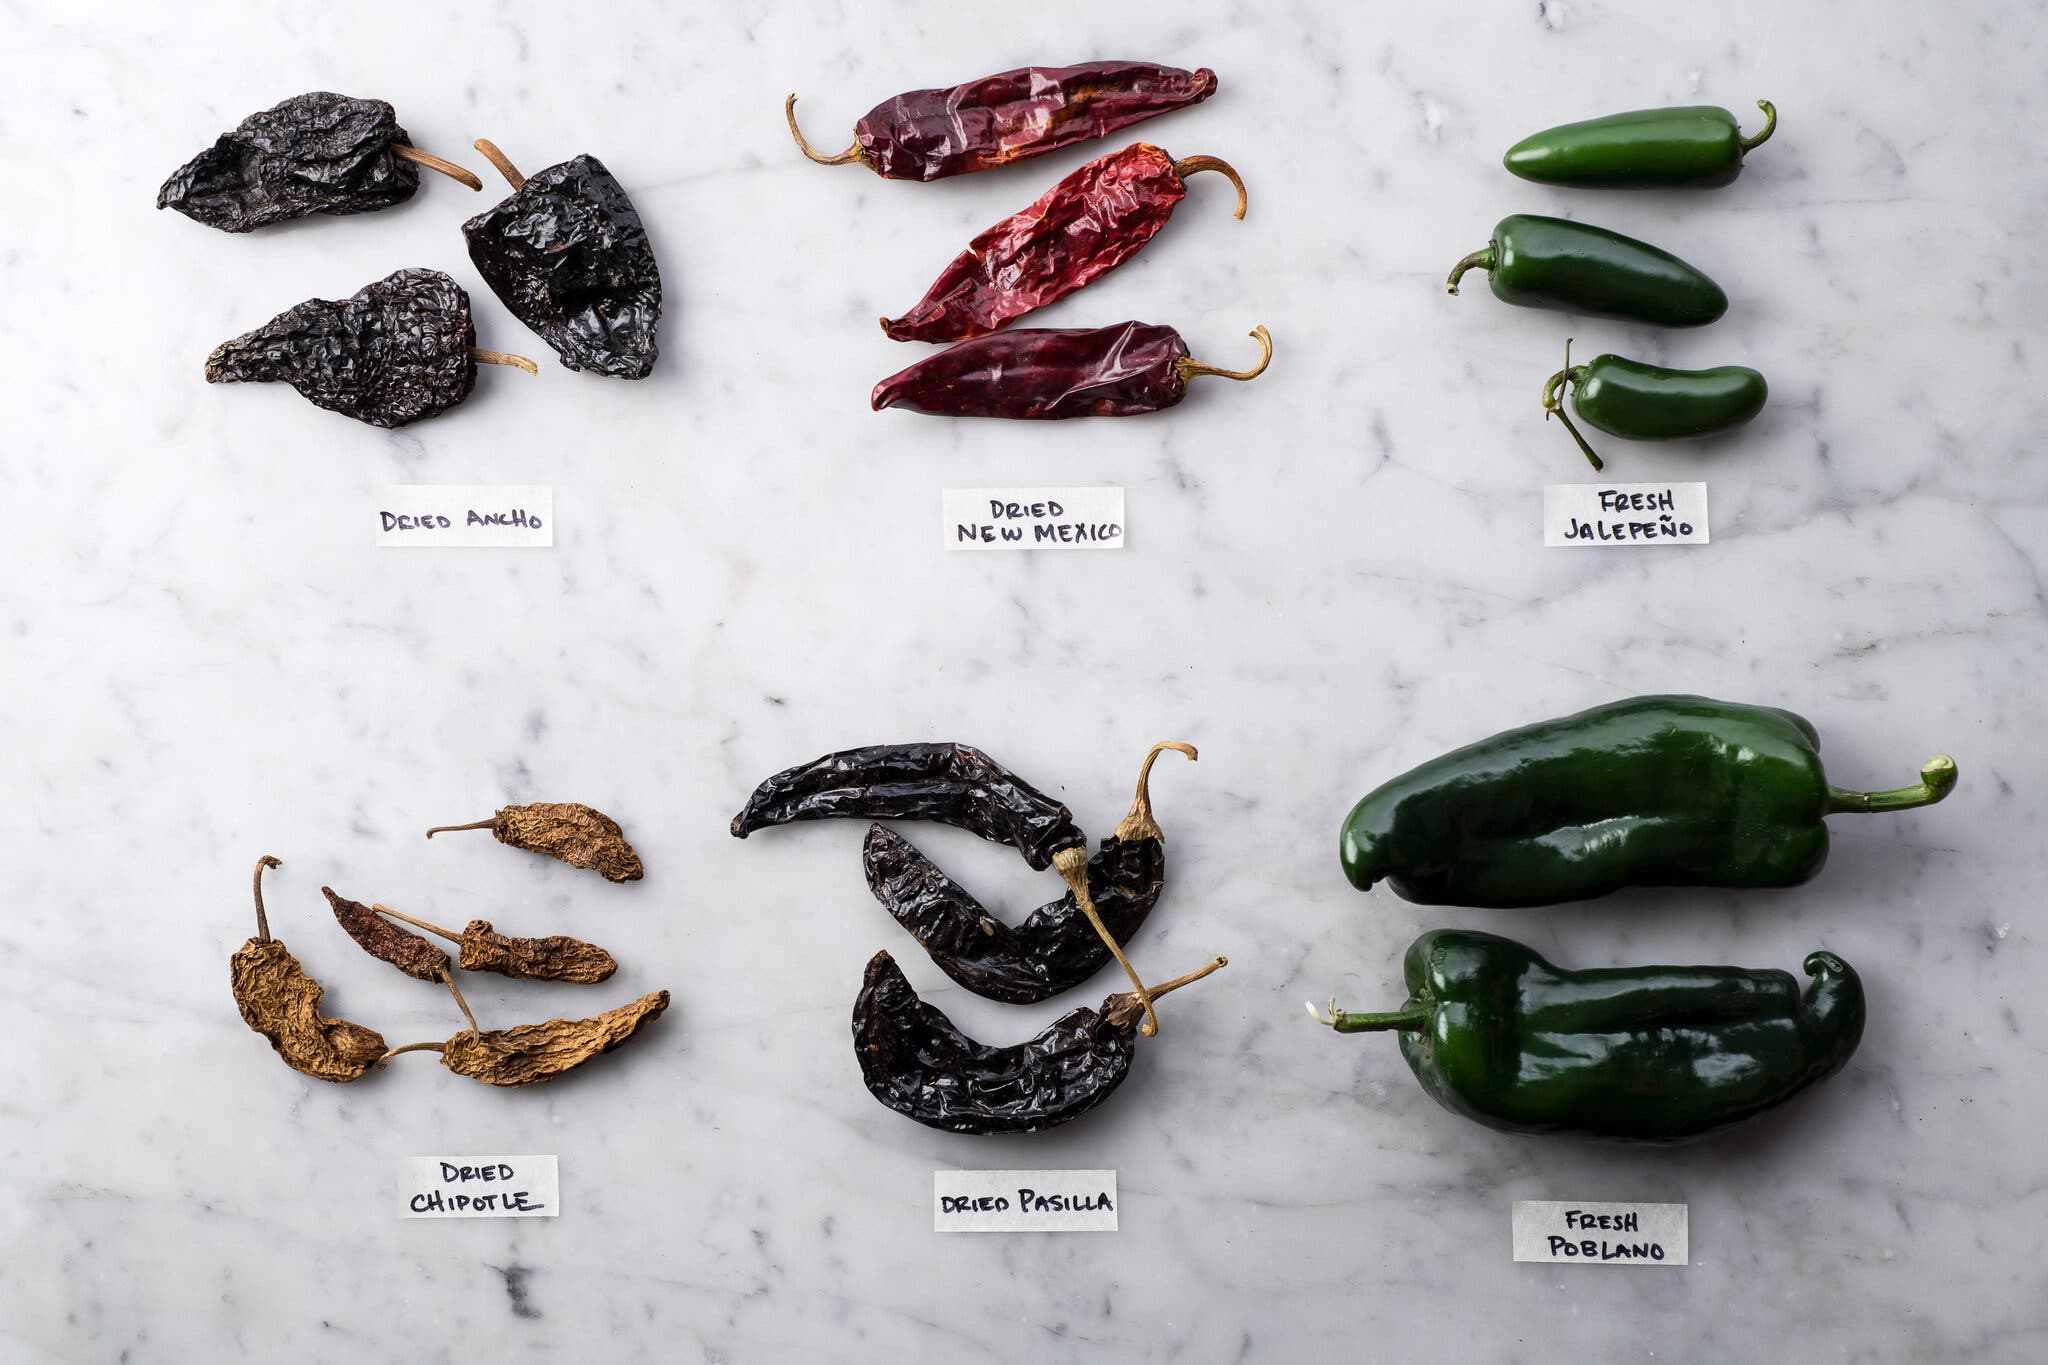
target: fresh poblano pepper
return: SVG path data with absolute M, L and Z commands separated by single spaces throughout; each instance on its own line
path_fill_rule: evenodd
M 1447 290 L 1456 296 L 1461 278 L 1469 269 L 1484 268 L 1495 296 L 1510 304 L 1625 319 L 1677 328 L 1710 324 L 1725 313 L 1728 301 L 1723 289 L 1696 268 L 1657 247 L 1596 226 L 1543 216 L 1511 215 L 1498 223 L 1487 246 L 1464 257 L 1449 275 Z
M 1550 128 L 1517 142 L 1503 157 L 1505 167 L 1516 176 L 1536 182 L 1582 188 L 1620 188 L 1721 187 L 1733 182 L 1742 170 L 1744 154 L 1767 140 L 1775 130 L 1776 113 L 1770 101 L 1757 101 L 1767 121 L 1756 135 L 1743 138 L 1735 114 L 1715 106 L 1692 106 L 1631 111 Z
M 1563 1134 L 1637 1142 L 1678 1142 L 1711 1134 L 1771 1109 L 1838 1071 L 1856 1050 L 1865 1023 L 1865 998 L 1857 972 L 1831 952 L 1813 952 L 1802 965 L 1811 980 L 1803 990 L 1790 972 L 1707 966 L 1561 970 L 1524 945 L 1486 933 L 1437 930 L 1419 936 L 1404 956 L 1404 974 L 1410 995 L 1402 1010 L 1381 1014 L 1309 1011 L 1341 1033 L 1398 1030 L 1401 1053 L 1426 1091 L 1443 1107 L 1497 1130 L 1527 1134 Z
M 1766 403 L 1767 383 L 1759 371 L 1741 366 L 1725 366 L 1696 371 L 1669 369 L 1605 353 L 1580 366 L 1572 366 L 1567 342 L 1565 367 L 1547 380 L 1542 398 L 1546 416 L 1558 415 L 1596 471 L 1605 467 L 1563 409 L 1562 392 L 1569 386 L 1572 411 L 1587 423 L 1610 434 L 1634 440 L 1657 441 L 1704 437 L 1726 431 L 1752 420 Z
M 1346 876 L 1362 891 L 1382 880 L 1410 901 L 1485 907 L 1528 906 L 1594 898 L 1634 884 L 1780 888 L 1806 882 L 1827 858 L 1829 813 L 1902 810 L 1941 801 L 1957 782 L 1956 764 L 1944 754 L 1927 760 L 1917 784 L 1868 794 L 1832 787 L 1823 771 L 1814 727 L 1789 711 L 1691 696 L 1645 696 L 1603 705 L 1571 716 L 1511 730 L 1436 758 L 1380 786 L 1357 803 L 1341 827 L 1340 854 Z

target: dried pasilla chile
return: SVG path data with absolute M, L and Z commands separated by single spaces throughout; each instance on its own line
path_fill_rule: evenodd
M 548 1081 L 624 1044 L 665 1011 L 670 1002 L 670 993 L 663 989 L 589 1019 L 557 1019 L 500 1030 L 482 1031 L 473 1026 L 443 1043 L 414 1043 L 391 1051 L 391 1056 L 414 1051 L 435 1051 L 449 1070 L 494 1086 L 519 1087 Z
M 250 1028 L 264 1035 L 287 1065 L 302 1074 L 334 1083 L 357 1080 L 387 1055 L 385 1039 L 375 1030 L 341 1019 L 323 1016 L 319 1009 L 324 993 L 320 984 L 307 974 L 283 943 L 270 937 L 262 892 L 263 870 L 281 865 L 278 859 L 267 855 L 258 860 L 253 881 L 257 931 L 231 958 L 231 986 L 239 1011 Z
M 1763 409 L 1768 386 L 1760 372 L 1744 366 L 1724 366 L 1694 371 L 1670 369 L 1605 353 L 1578 367 L 1571 364 L 1569 339 L 1566 345 L 1565 368 L 1549 377 L 1543 392 L 1544 415 L 1558 417 L 1596 471 L 1605 466 L 1565 411 L 1564 396 L 1568 389 L 1571 408 L 1584 422 L 1610 434 L 1633 440 L 1660 441 L 1699 438 L 1719 434 L 1749 422 Z
M 1243 219 L 1248 204 L 1242 179 L 1228 164 L 1210 156 L 1173 159 L 1156 146 L 1140 143 L 1086 164 L 1057 183 L 1033 204 L 977 235 L 941 273 L 918 304 L 901 318 L 881 320 L 884 333 L 898 341 L 952 342 L 992 333 L 1016 318 L 1073 293 L 1129 259 L 1158 233 L 1186 193 L 1186 177 L 1208 169 L 1227 175 L 1237 191 L 1236 218 Z
M 662 302 L 659 271 L 641 219 L 623 187 L 598 159 L 584 154 L 525 177 L 492 143 L 479 139 L 475 145 L 512 184 L 512 195 L 462 225 L 472 262 L 503 304 L 556 351 L 564 366 L 630 380 L 647 377 L 657 357 L 656 329 Z
M 1073 891 L 1039 908 L 1014 928 L 993 918 L 974 897 L 901 836 L 875 824 L 864 842 L 864 866 L 872 894 L 955 982 L 986 998 L 1017 1004 L 1035 1003 L 1082 984 L 1112 961 L 1111 953 L 1082 911 Z M 1165 877 L 1163 834 L 1152 814 L 1148 777 L 1158 753 L 1170 749 L 1195 759 L 1194 747 L 1166 741 L 1153 747 L 1144 760 L 1130 812 L 1087 862 L 1087 885 L 1098 917 L 1118 944 L 1126 944 L 1143 924 L 1162 893 Z
M 1271 336 L 1262 325 L 1251 332 L 1263 350 L 1258 365 L 1243 371 L 1225 370 L 1193 360 L 1181 335 L 1168 326 L 1130 322 L 1094 329 L 1016 329 L 960 343 L 879 382 L 870 399 L 874 411 L 897 407 L 930 415 L 1045 420 L 1095 416 L 1127 416 L 1159 411 L 1182 402 L 1191 378 L 1206 375 L 1246 382 L 1264 372 L 1272 356 Z
M 534 363 L 522 357 L 478 350 L 466 292 L 450 277 L 436 270 L 402 269 L 342 300 L 310 299 L 276 316 L 264 326 L 220 345 L 207 358 L 205 372 L 208 383 L 287 382 L 313 404 L 378 427 L 392 428 L 437 415 L 463 402 L 474 388 L 478 361 L 510 365 L 537 373 Z
M 855 1049 L 868 1090 L 884 1105 L 927 1126 L 970 1135 L 1037 1132 L 1069 1122 L 1101 1104 L 1129 1075 L 1139 1021 L 1148 1011 L 1146 1000 L 1137 993 L 1110 996 L 1099 1010 L 1084 1008 L 1068 1013 L 1024 1044 L 991 1048 L 961 1033 L 944 1013 L 920 1000 L 888 952 L 880 952 L 869 962 L 851 1020 Z M 1227 964 L 1220 956 L 1203 969 L 1150 988 L 1149 999 L 1156 999 Z
M 472 919 L 459 934 L 378 903 L 370 907 L 378 915 L 391 917 L 459 944 L 458 966 L 467 971 L 490 972 L 516 979 L 551 980 L 590 985 L 604 981 L 616 972 L 618 965 L 613 956 L 599 946 L 568 936 L 516 937 L 497 933 L 489 920 Z
M 1023 67 L 949 88 L 909 91 L 878 105 L 855 124 L 853 145 L 836 156 L 817 153 L 801 134 L 794 116 L 795 93 L 786 97 L 785 114 L 794 142 L 807 158 L 824 166 L 860 162 L 885 178 L 927 181 L 982 170 L 1041 155 L 1207 99 L 1218 88 L 1215 73 L 1207 68 L 1190 71 L 1143 62 L 1111 61 L 1056 68 Z
M 410 199 L 418 187 L 418 166 L 427 166 L 480 191 L 483 182 L 462 167 L 415 149 L 388 102 L 310 91 L 248 117 L 172 175 L 160 189 L 157 207 L 174 209 L 207 226 L 236 234 L 312 214 L 347 215 L 381 210 Z
M 581 803 L 536 803 L 503 807 L 490 819 L 465 824 L 433 827 L 426 832 L 430 840 L 437 833 L 489 829 L 501 844 L 546 855 L 580 869 L 595 870 L 608 880 L 617 883 L 642 879 L 645 867 L 614 819 Z

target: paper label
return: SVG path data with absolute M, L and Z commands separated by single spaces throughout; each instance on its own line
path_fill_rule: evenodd
M 1029 549 L 1110 550 L 1123 548 L 1125 536 L 1124 489 L 1118 486 L 1093 487 L 949 488 L 942 491 L 942 523 L 945 546 L 960 550 L 1024 550 Z
M 1688 1204 L 1617 1202 L 1515 1201 L 1512 1210 L 1513 1259 L 1518 1262 L 1624 1265 L 1688 1265 L 1689 1248 Z
M 1544 490 L 1544 544 L 1549 547 L 1678 545 L 1709 543 L 1707 488 L 1704 482 L 1673 483 L 1583 484 L 1547 485 Z
M 446 1157 L 403 1157 L 400 1194 L 406 1218 L 555 1217 L 559 1212 L 558 1158 L 553 1155 L 467 1155 Z
M 934 1231 L 941 1232 L 1112 1232 L 1118 1229 L 1115 1170 L 937 1170 L 934 1174 Z
M 375 490 L 373 543 L 379 546 L 436 547 L 544 548 L 553 546 L 552 488 L 546 485 L 385 485 Z

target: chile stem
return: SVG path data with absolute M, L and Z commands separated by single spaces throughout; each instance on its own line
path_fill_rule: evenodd
M 264 855 L 258 859 L 253 878 L 253 892 L 257 929 L 256 940 L 265 944 L 271 941 L 263 897 L 262 878 L 265 869 L 281 866 L 281 861 L 272 855 Z
M 1483 268 L 1490 274 L 1495 264 L 1495 254 L 1493 246 L 1490 242 L 1488 246 L 1472 253 L 1461 259 L 1450 274 L 1447 283 L 1447 292 L 1454 296 L 1458 294 L 1461 277 L 1468 271 L 1474 268 Z
M 444 928 L 395 910 L 381 903 L 373 903 L 371 909 L 376 912 L 393 917 L 415 927 L 435 934 L 458 944 L 464 941 L 462 936 Z
M 1314 1019 L 1342 1033 L 1395 1030 L 1424 1032 L 1429 1027 L 1435 1011 L 1434 1003 L 1425 1002 L 1406 1007 L 1402 1010 L 1382 1013 L 1354 1013 L 1339 1009 L 1333 996 L 1329 1002 L 1327 1018 L 1311 1001 L 1306 1008 Z
M 1119 842 L 1130 843 L 1145 839 L 1163 840 L 1163 832 L 1153 815 L 1149 794 L 1149 778 L 1155 758 L 1164 750 L 1172 750 L 1184 754 L 1191 762 L 1199 759 L 1195 747 L 1181 742 L 1163 741 L 1152 746 L 1142 763 L 1133 802 L 1126 815 L 1113 832 L 1112 837 Z
M 476 362 L 513 367 L 520 369 L 531 375 L 538 376 L 538 365 L 529 358 L 515 354 L 486 350 L 472 347 L 469 352 Z
M 1243 382 L 1256 378 L 1268 367 L 1273 354 L 1272 338 L 1264 325 L 1258 325 L 1248 334 L 1260 343 L 1262 355 L 1257 365 L 1247 370 L 1234 371 L 1208 365 L 1185 356 L 1175 362 L 1176 371 L 1183 383 L 1197 376 L 1214 376 Z
M 495 824 L 495 818 L 464 824 L 432 827 L 426 832 L 426 836 L 430 839 L 437 833 L 462 831 L 493 828 Z
M 1853 792 L 1831 786 L 1827 789 L 1826 813 L 1873 813 L 1903 810 L 1933 804 L 1945 798 L 1957 784 L 1958 772 L 1954 760 L 1946 755 L 1936 755 L 1923 763 L 1920 782 L 1911 786 L 1879 792 Z
M 1184 181 L 1190 176 L 1201 171 L 1214 171 L 1225 175 L 1234 185 L 1237 195 L 1237 203 L 1234 218 L 1241 220 L 1245 217 L 1248 204 L 1246 187 L 1238 173 L 1227 163 L 1218 158 L 1207 156 L 1194 156 L 1173 161 L 1170 166 L 1175 175 Z
M 427 1041 L 409 1044 L 389 1050 L 378 1059 L 377 1065 L 381 1066 L 391 1058 L 406 1053 L 427 1050 L 445 1054 L 446 1044 L 438 1041 Z
M 835 156 L 828 156 L 818 153 L 801 133 L 793 112 L 798 97 L 794 92 L 786 97 L 785 112 L 789 130 L 800 152 L 814 163 L 825 165 L 838 165 L 856 161 L 865 161 L 864 150 L 857 140 L 848 150 Z
M 469 1026 L 472 1033 L 481 1032 L 471 1010 L 455 982 L 452 972 L 444 968 L 441 979 L 449 989 Z
M 409 145 L 399 144 L 393 147 L 394 155 L 399 158 L 433 170 L 456 180 L 475 191 L 483 190 L 483 182 L 473 173 L 454 163 Z
M 1088 883 L 1088 859 L 1085 845 L 1060 849 L 1053 857 L 1053 865 L 1093 928 L 1132 983 L 1134 994 L 1145 1015 L 1142 1031 L 1148 1037 L 1157 1035 L 1158 1026 L 1149 991 L 1095 909 Z
M 493 143 L 487 139 L 479 138 L 474 143 L 476 150 L 484 156 L 506 179 L 515 192 L 522 188 L 525 182 L 525 178 L 507 156 Z
M 1746 153 L 1770 138 L 1776 127 L 1776 115 L 1774 105 L 1766 100 L 1758 100 L 1757 105 L 1766 114 L 1766 122 L 1763 128 L 1752 137 L 1740 139 L 1741 150 Z

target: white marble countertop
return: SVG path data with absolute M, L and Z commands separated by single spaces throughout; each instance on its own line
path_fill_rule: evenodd
M 0 34 L 4 455 L 9 823 L 0 1015 L 16 1045 L 0 1119 L 6 1202 L 0 1355 L 11 1361 L 1080 1360 L 2041 1360 L 2048 1352 L 2043 1062 L 2044 499 L 2043 12 L 2035 3 L 1654 6 L 1583 0 L 1468 5 L 920 5 L 866 5 L 6 8 Z M 863 961 L 882 946 L 971 1033 L 1016 1040 L 1116 981 L 1016 1010 L 953 989 L 867 896 L 856 825 L 814 825 L 735 843 L 724 823 L 759 777 L 852 743 L 947 737 L 987 747 L 1107 832 L 1146 744 L 1170 736 L 1202 747 L 1155 778 L 1173 880 L 1133 953 L 1156 977 L 1227 952 L 1233 965 L 1171 1004 L 1124 1092 L 1086 1121 L 1042 1137 L 978 1141 L 921 1129 L 863 1092 L 846 1031 Z M 645 384 L 489 371 L 460 411 L 395 434 L 354 426 L 277 387 L 207 387 L 199 363 L 211 346 L 307 296 L 339 296 L 404 264 L 443 267 L 476 292 L 483 345 L 546 354 L 480 287 L 456 227 L 489 199 L 437 182 L 396 211 L 230 238 L 150 207 L 161 177 L 245 113 L 313 87 L 389 98 L 417 143 L 463 159 L 487 135 L 528 169 L 586 150 L 604 158 L 646 216 L 668 285 L 661 367 Z M 1207 384 L 1171 415 L 1046 428 L 868 413 L 867 389 L 911 354 L 876 333 L 968 236 L 1104 146 L 926 188 L 802 162 L 779 118 L 789 89 L 821 146 L 884 95 L 1022 64 L 1102 57 L 1214 66 L 1219 95 L 1135 135 L 1238 165 L 1253 207 L 1239 224 L 1210 176 L 1143 257 L 1040 317 L 1050 325 L 1157 319 L 1227 366 L 1265 322 L 1279 356 L 1254 385 Z M 1432 911 L 1345 884 L 1332 851 L 1337 820 L 1377 780 L 1492 730 L 1659 689 L 1787 705 L 1820 726 L 1835 781 L 1888 787 L 1945 749 L 1964 773 L 1952 800 L 1908 817 L 1836 821 L 1833 864 L 1795 892 L 1636 894 L 1542 912 Z M 1383 1038 L 1334 1038 L 1302 1017 L 1305 997 L 1397 1003 L 1400 950 L 1436 923 L 1510 932 L 1566 965 L 1704 960 L 1790 968 L 1823 944 L 1861 967 L 1872 1022 L 1847 1071 L 1773 1120 L 1688 1150 L 1634 1151 L 1500 1136 L 1437 1109 Z M 317 888 L 606 942 L 627 964 L 601 1003 L 668 986 L 671 1016 L 601 1068 L 528 1094 L 468 1086 L 421 1057 L 346 1089 L 288 1073 L 234 1015 L 224 961 L 248 931 L 247 871 L 269 852 L 273 919 L 346 1013 L 403 1040 L 453 1031 L 445 999 L 360 957 L 328 922 Z M 1764 369 L 1773 398 L 1752 429 L 1694 450 L 1610 449 L 1611 476 L 1707 480 L 1715 543 L 1704 549 L 1545 551 L 1537 489 L 1585 473 L 1535 401 L 1569 334 L 1583 352 Z M 1659 242 L 1723 280 L 1733 307 L 1714 328 L 1673 335 L 1443 296 L 1443 274 L 1508 211 L 1571 213 Z M 1735 187 L 1709 194 L 1572 195 L 1508 178 L 1499 151 L 1543 125 L 1636 106 L 1766 98 L 1784 122 Z M 936 504 L 945 485 L 1102 482 L 1128 487 L 1130 548 L 1116 555 L 941 555 Z M 1117 1168 L 1124 1230 L 1112 1236 L 935 1236 L 930 1173 L 942 1166 Z M 552 483 L 560 530 L 553 551 L 380 552 L 367 543 L 369 489 L 388 482 Z M 1509 1262 L 1509 1202 L 1527 1197 L 1688 1201 L 1694 1264 L 1683 1270 L 1558 1269 Z M 458 1151 L 559 1153 L 566 1213 L 554 1221 L 420 1223 L 393 1216 L 399 1157 Z M 421 841 L 421 828 L 533 799 L 585 800 L 621 816 L 651 870 L 625 889 L 488 842 Z M 964 835 L 917 834 L 933 856 L 1012 914 L 1052 884 Z M 591 994 L 484 982 L 470 996 L 498 1022 L 589 1010 Z

